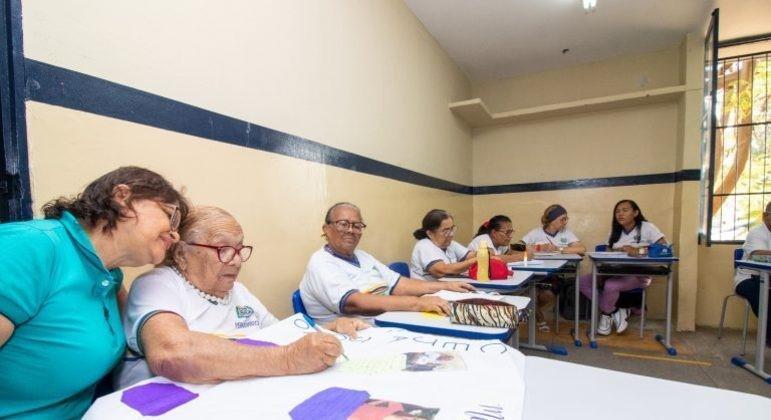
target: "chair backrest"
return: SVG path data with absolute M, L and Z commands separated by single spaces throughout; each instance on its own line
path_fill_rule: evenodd
M 405 262 L 394 262 L 390 264 L 389 263 L 389 268 L 401 275 L 403 277 L 410 278 L 410 272 L 409 265 Z
M 742 260 L 744 253 L 744 252 L 743 248 L 739 247 L 734 249 L 734 268 L 737 268 L 736 261 Z
M 607 244 L 599 244 L 595 246 L 595 252 L 605 252 L 607 249 Z
M 300 290 L 298 288 L 292 295 L 292 303 L 293 309 L 295 314 L 300 313 L 304 313 L 302 314 L 308 315 L 301 298 Z

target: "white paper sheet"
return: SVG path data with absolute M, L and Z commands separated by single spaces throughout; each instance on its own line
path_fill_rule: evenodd
M 200 392 L 199 397 L 168 412 L 162 417 L 186 419 L 213 418 L 252 418 L 287 419 L 292 409 L 316 393 L 331 387 L 368 391 L 370 398 L 418 405 L 425 407 L 440 408 L 435 419 L 463 419 L 482 418 L 479 413 L 487 413 L 495 418 L 522 419 L 525 392 L 524 375 L 525 355 L 499 341 L 491 340 L 470 340 L 416 333 L 394 328 L 371 328 L 360 332 L 359 337 L 354 339 L 339 335 L 346 353 L 351 360 L 392 356 L 412 352 L 450 352 L 462 358 L 464 369 L 423 371 L 371 372 L 346 372 L 343 361 L 319 374 L 252 379 L 226 382 Z M 258 333 L 250 338 L 282 344 L 289 343 L 313 331 L 299 315 L 294 315 Z M 120 402 L 121 391 L 98 399 L 85 418 L 141 418 L 140 414 Z

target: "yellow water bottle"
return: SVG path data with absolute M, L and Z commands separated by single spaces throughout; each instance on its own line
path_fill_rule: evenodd
M 481 240 L 478 247 L 477 256 L 477 281 L 489 281 L 489 264 L 490 262 L 489 257 L 489 252 L 488 247 L 486 241 Z

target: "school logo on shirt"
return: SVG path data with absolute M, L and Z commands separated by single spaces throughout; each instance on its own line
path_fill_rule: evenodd
M 236 314 L 238 318 L 247 318 L 251 317 L 254 313 L 254 310 L 249 306 L 244 305 L 246 306 L 236 306 Z
M 567 238 L 563 237 L 561 237 L 560 240 L 561 243 L 566 244 L 567 242 Z

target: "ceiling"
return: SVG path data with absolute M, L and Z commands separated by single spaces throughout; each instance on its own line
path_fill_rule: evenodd
M 443 48 L 473 82 L 485 81 L 601 60 L 616 56 L 659 50 L 679 44 L 686 33 L 694 31 L 701 32 L 715 1 L 707 0 L 598 0 L 596 11 L 587 13 L 582 9 L 582 0 L 404 0 L 408 6 Z

